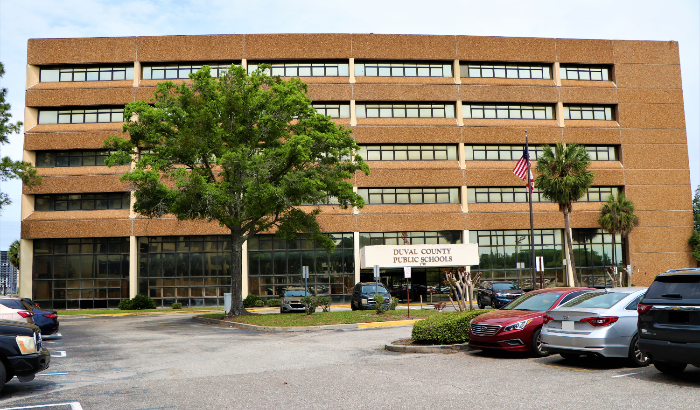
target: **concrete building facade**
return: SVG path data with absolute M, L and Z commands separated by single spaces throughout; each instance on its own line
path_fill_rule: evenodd
M 271 298 L 301 280 L 301 266 L 311 266 L 310 288 L 344 302 L 356 281 L 370 279 L 372 273 L 359 268 L 359 249 L 365 245 L 478 243 L 481 263 L 470 268 L 482 271 L 485 279 L 509 279 L 529 287 L 529 215 L 524 183 L 511 172 L 523 151 L 526 129 L 535 161 L 545 144 L 578 143 L 587 146 L 595 179 L 587 195 L 575 204 L 571 220 L 576 263 L 583 285 L 603 284 L 612 259 L 612 237 L 598 228 L 598 211 L 609 194 L 623 192 L 635 203 L 641 223 L 626 240 L 617 237 L 616 262 L 633 267 L 632 284 L 647 285 L 656 274 L 671 268 L 695 266 L 687 241 L 693 229 L 692 206 L 678 42 L 448 36 L 345 34 L 278 34 L 56 39 L 29 39 L 26 91 L 24 159 L 35 164 L 45 181 L 38 187 L 22 189 L 22 276 L 20 293 L 52 308 L 114 308 L 120 299 L 147 293 L 164 307 L 178 300 L 187 305 L 223 305 L 222 297 L 230 285 L 226 231 L 214 223 L 178 221 L 174 218 L 146 219 L 130 211 L 134 196 L 119 178 L 129 167 L 105 167 L 104 139 L 121 132 L 124 105 L 131 101 L 152 99 L 156 84 L 167 79 L 180 82 L 205 63 L 217 73 L 233 63 L 252 69 L 263 63 L 272 64 L 272 75 L 299 76 L 309 85 L 309 95 L 317 109 L 352 130 L 372 173 L 355 176 L 353 183 L 368 205 L 358 211 L 325 204 L 319 220 L 324 230 L 335 237 L 338 246 L 331 255 L 303 238 L 292 244 L 268 234 L 250 238 L 244 250 L 244 292 Z M 547 285 L 568 284 L 563 217 L 557 206 L 534 193 L 535 253 L 546 258 L 544 278 Z M 414 269 L 413 284 L 423 299 L 443 297 L 440 268 Z M 403 284 L 402 271 L 385 270 L 381 280 L 396 290 Z

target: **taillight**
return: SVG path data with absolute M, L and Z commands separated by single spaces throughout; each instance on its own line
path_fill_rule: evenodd
M 23 318 L 31 317 L 35 315 L 31 312 L 27 311 L 18 311 L 17 313 Z
M 553 317 L 549 316 L 545 314 L 543 317 L 543 323 L 546 324 L 553 320 Z
M 637 310 L 638 314 L 643 314 L 648 312 L 653 306 L 654 305 L 644 304 L 638 304 L 637 306 Z
M 610 316 L 607 317 L 605 316 L 601 317 L 593 317 L 581 319 L 581 321 L 587 322 L 593 326 L 606 326 L 610 325 L 614 323 L 619 319 L 618 317 Z
M 57 315 L 52 313 L 50 314 L 44 314 L 43 316 L 48 318 L 51 319 L 56 319 L 57 317 Z

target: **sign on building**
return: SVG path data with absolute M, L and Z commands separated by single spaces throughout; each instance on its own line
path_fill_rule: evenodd
M 423 244 L 421 245 L 382 245 L 366 246 L 360 249 L 361 268 L 372 268 L 375 264 L 384 268 L 417 267 L 469 266 L 479 264 L 478 244 Z

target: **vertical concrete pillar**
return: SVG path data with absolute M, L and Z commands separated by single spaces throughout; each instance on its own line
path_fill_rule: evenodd
M 360 237 L 359 232 L 353 232 L 353 239 L 354 269 L 354 274 L 355 278 L 354 283 L 360 282 Z
M 356 81 L 354 71 L 354 58 L 350 58 L 349 61 L 349 82 L 351 83 L 355 83 Z
M 350 124 L 351 126 L 355 126 L 357 125 L 356 108 L 356 103 L 354 99 L 350 101 Z
M 242 59 L 241 61 L 241 65 L 246 71 L 247 73 L 247 59 Z
M 456 101 L 456 117 L 458 126 L 464 126 L 463 115 L 463 109 L 462 102 L 463 101 L 460 100 Z
M 553 78 L 556 86 L 559 87 L 561 86 L 561 77 L 560 64 L 559 62 L 555 62 L 553 66 L 553 70 L 555 71 L 551 74 L 553 74 Z
M 458 59 L 453 60 L 453 70 L 454 80 L 456 84 L 461 84 L 460 64 Z
M 26 79 L 25 90 L 30 88 L 40 82 L 40 67 L 35 65 L 30 65 L 28 64 L 26 68 Z
M 135 61 L 134 63 L 133 80 L 133 87 L 138 87 L 141 79 L 141 65 L 139 61 Z
M 460 194 L 461 198 L 460 197 L 462 210 L 464 213 L 468 213 L 468 209 L 467 190 L 467 186 L 462 185 L 464 186 L 459 187 L 461 188 Z
M 138 295 L 138 244 L 136 236 L 130 236 L 129 241 L 130 246 L 129 259 L 129 293 L 131 299 Z
M 33 284 L 32 280 L 33 272 L 33 239 L 20 239 L 20 267 L 18 279 L 18 292 L 20 297 L 25 298 L 33 298 Z
M 249 287 L 248 264 L 248 260 L 247 241 L 245 241 L 242 246 L 242 261 L 241 265 L 242 267 L 241 290 L 242 297 L 245 298 L 249 293 Z

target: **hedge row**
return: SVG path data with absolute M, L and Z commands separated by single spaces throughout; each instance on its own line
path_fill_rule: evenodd
M 465 343 L 469 341 L 469 327 L 470 321 L 481 314 L 492 311 L 491 308 L 486 310 L 480 310 L 460 312 L 444 312 L 438 315 L 434 315 L 422 320 L 416 322 L 413 327 L 411 338 L 414 342 L 434 344 L 442 344 Z

